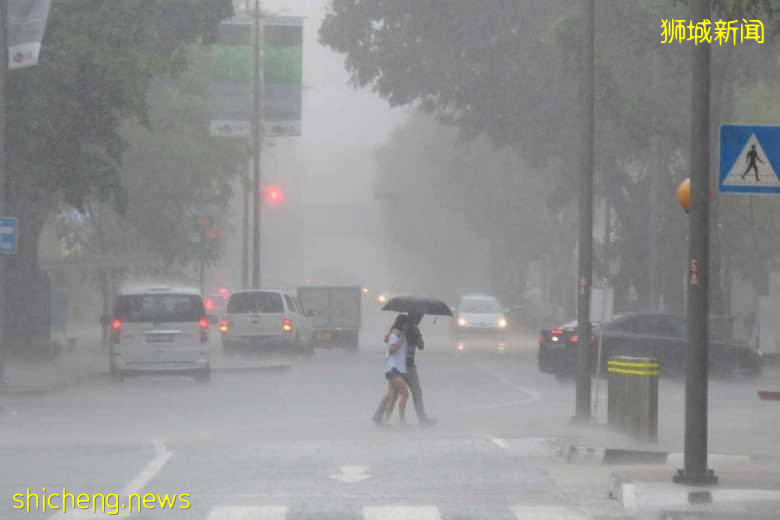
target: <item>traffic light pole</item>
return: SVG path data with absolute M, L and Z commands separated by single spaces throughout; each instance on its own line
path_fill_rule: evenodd
M 573 420 L 578 423 L 588 423 L 591 418 L 591 375 L 592 371 L 590 306 L 592 281 L 593 178 L 594 134 L 594 27 L 595 23 L 594 0 L 585 0 L 586 18 L 585 67 L 583 95 L 584 114 L 582 171 L 580 175 L 579 198 L 579 238 L 578 255 L 579 259 L 578 306 L 577 312 L 578 320 L 577 376 L 576 391 L 576 414 Z
M 261 287 L 261 233 L 260 190 L 261 168 L 262 130 L 262 97 L 263 81 L 261 55 L 261 47 L 262 29 L 260 5 L 259 0 L 255 0 L 254 13 L 254 96 L 252 133 L 253 163 L 252 196 L 252 206 L 253 210 L 252 221 L 252 287 L 256 289 Z
M 703 485 L 717 483 L 717 477 L 708 467 L 708 376 L 709 254 L 710 100 L 710 45 L 703 44 L 694 46 L 692 69 L 692 108 L 690 174 L 691 184 L 689 226 L 689 261 L 687 281 L 688 299 L 688 346 L 686 356 L 686 378 L 684 468 L 678 471 L 674 479 L 677 483 Z M 696 22 L 711 19 L 711 0 L 690 0 L 689 5 L 689 19 Z

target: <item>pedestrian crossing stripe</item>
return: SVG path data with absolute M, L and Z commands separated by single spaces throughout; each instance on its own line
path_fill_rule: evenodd
M 389 505 L 387 506 L 367 506 L 362 508 L 362 520 L 447 520 L 441 514 L 438 507 L 432 506 Z M 617 518 L 626 519 L 624 515 L 617 516 L 593 515 L 571 507 L 561 506 L 514 506 L 508 508 L 515 520 L 581 520 Z M 284 506 L 220 506 L 215 508 L 209 513 L 207 520 L 288 520 L 289 509 Z
M 400 506 L 378 507 L 365 507 L 363 510 L 363 516 L 364 520 L 441 520 L 438 509 L 430 506 Z
M 213 509 L 206 520 L 286 520 L 288 511 L 287 507 L 281 506 L 224 506 Z
M 780 126 L 744 125 L 725 124 L 720 126 L 719 175 L 718 189 L 723 193 L 766 194 L 780 193 L 780 179 L 778 175 L 780 168 Z
M 765 186 L 780 187 L 780 180 L 755 133 L 752 133 L 742 149 L 741 153 L 736 159 L 728 174 L 722 182 L 722 186 Z M 751 161 L 748 158 L 754 149 L 757 158 Z

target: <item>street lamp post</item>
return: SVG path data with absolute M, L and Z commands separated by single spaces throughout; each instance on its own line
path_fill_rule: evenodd
M 583 133 L 583 157 L 579 191 L 579 243 L 578 248 L 579 266 L 577 311 L 579 340 L 577 352 L 576 412 L 574 420 L 579 423 L 588 423 L 591 418 L 591 393 L 592 361 L 590 308 L 592 276 L 593 234 L 593 167 L 594 145 L 594 33 L 595 17 L 594 0 L 586 0 L 585 5 L 586 18 L 585 71 L 583 81 L 584 124 Z
M 253 206 L 252 223 L 252 287 L 258 289 L 261 285 L 261 230 L 260 193 L 262 137 L 262 96 L 263 82 L 261 54 L 262 25 L 260 5 L 259 0 L 255 0 L 254 9 L 254 76 L 253 91 L 254 95 L 252 127 L 253 174 L 252 183 L 252 202 Z
M 709 250 L 710 104 L 710 46 L 703 44 L 694 46 L 692 69 L 692 113 L 690 167 L 689 260 L 687 278 L 688 304 L 687 312 L 688 326 L 688 346 L 686 354 L 686 381 L 684 466 L 673 478 L 676 483 L 703 485 L 717 483 L 717 477 L 708 467 L 708 376 Z M 689 18 L 696 22 L 711 19 L 711 0 L 690 0 L 689 5 Z

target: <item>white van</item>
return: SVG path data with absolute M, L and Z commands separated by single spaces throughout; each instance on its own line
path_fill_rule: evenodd
M 209 325 L 200 293 L 193 289 L 179 289 L 166 287 L 124 290 L 116 298 L 112 323 L 111 362 L 111 374 L 120 381 L 125 375 L 144 373 L 165 373 L 190 374 L 202 381 L 208 381 L 210 374 L 209 345 Z
M 224 318 L 219 322 L 224 352 L 234 352 L 242 349 L 255 351 L 276 350 L 309 354 L 313 353 L 313 330 L 311 320 L 295 297 L 281 291 L 269 290 L 243 290 L 231 294 Z

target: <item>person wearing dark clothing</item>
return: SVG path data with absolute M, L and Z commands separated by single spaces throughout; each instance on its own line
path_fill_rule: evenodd
M 431 425 L 435 423 L 425 412 L 421 385 L 415 362 L 415 354 L 417 349 L 424 350 L 424 341 L 419 328 L 419 324 L 424 316 L 420 313 L 410 312 L 403 331 L 405 335 L 407 343 L 406 372 L 403 376 L 411 392 L 414 406 L 420 424 L 425 425 Z M 380 402 L 373 419 L 377 424 L 381 424 L 386 407 L 386 396 Z

